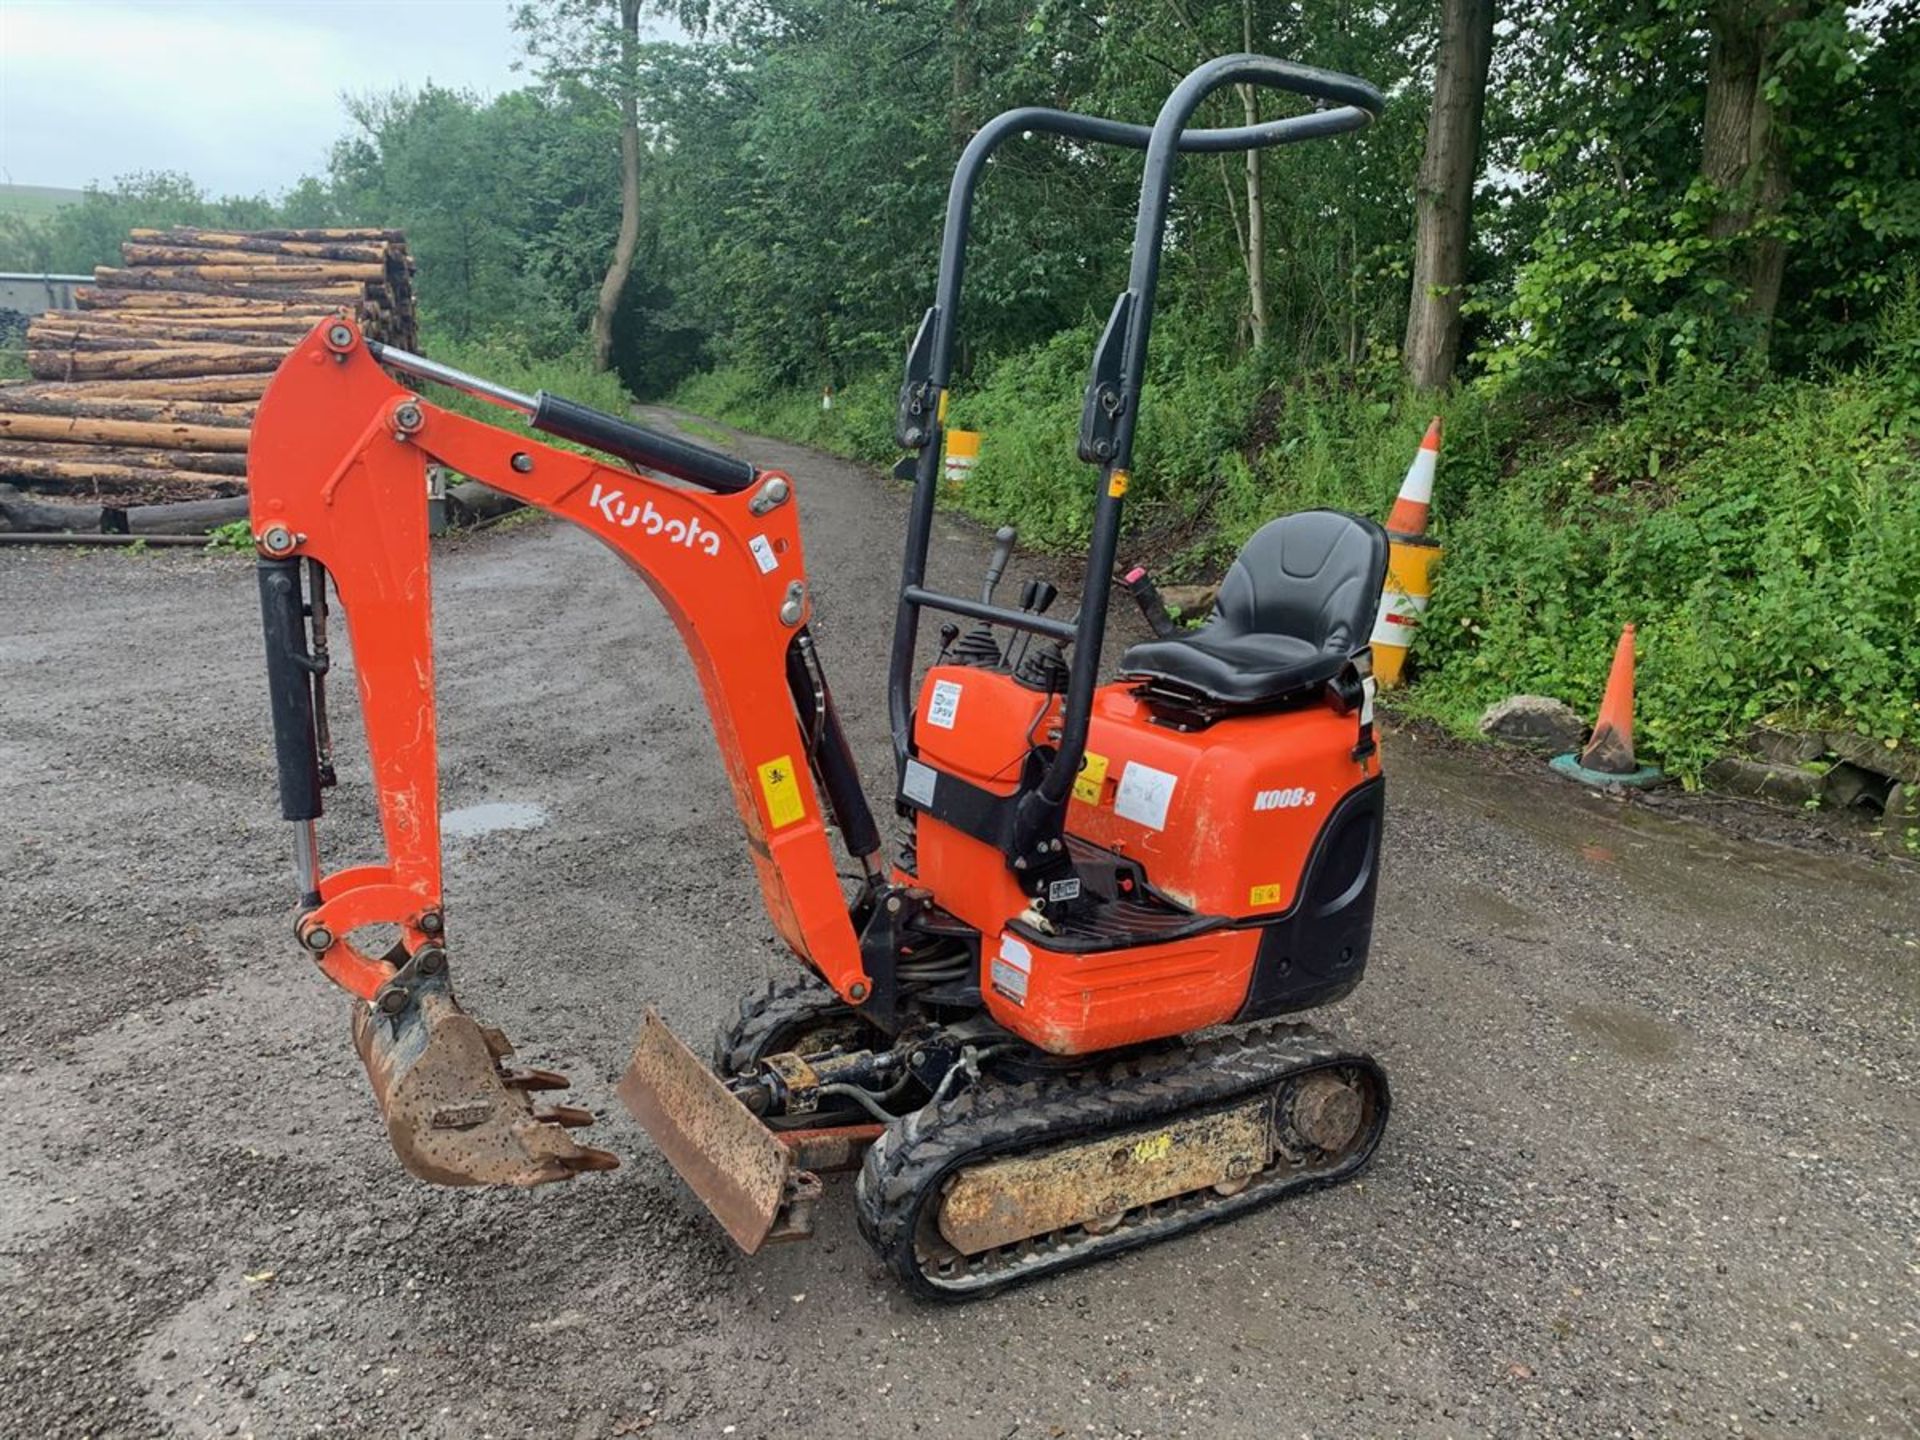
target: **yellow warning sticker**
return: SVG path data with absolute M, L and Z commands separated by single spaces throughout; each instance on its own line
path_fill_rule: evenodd
M 1083 755 L 1073 788 L 1073 798 L 1089 805 L 1096 805 L 1100 802 L 1104 783 L 1109 766 L 1108 757 L 1087 750 Z
M 1151 1164 L 1164 1159 L 1170 1154 L 1173 1147 L 1173 1135 L 1169 1130 L 1146 1138 L 1135 1143 L 1131 1151 L 1131 1158 L 1135 1164 Z
M 806 813 L 800 785 L 790 756 L 783 756 L 757 766 L 758 776 L 766 802 L 771 826 L 777 830 L 803 819 Z
M 1124 470 L 1115 470 L 1110 474 L 1108 486 L 1108 495 L 1114 498 L 1119 498 L 1125 495 L 1129 486 L 1130 480 L 1129 472 Z
M 1279 883 L 1256 885 L 1251 887 L 1249 903 L 1255 906 L 1275 904 L 1281 900 L 1282 888 Z

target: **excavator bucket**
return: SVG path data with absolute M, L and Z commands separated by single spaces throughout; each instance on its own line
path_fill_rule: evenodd
M 645 1016 L 630 1064 L 616 1092 L 680 1175 L 746 1254 L 753 1254 L 770 1241 L 799 1239 L 811 1234 L 811 1207 L 822 1191 L 817 1175 L 797 1168 L 791 1152 L 649 1008 Z
M 579 1172 L 617 1168 L 614 1154 L 577 1143 L 568 1131 L 592 1122 L 592 1113 L 575 1107 L 534 1105 L 534 1092 L 565 1088 L 568 1080 L 557 1072 L 503 1066 L 513 1047 L 499 1030 L 480 1025 L 458 1005 L 443 974 L 418 981 L 404 1006 L 391 1015 L 379 1006 L 356 1005 L 352 1032 L 394 1149 L 407 1171 L 438 1184 L 531 1186 L 570 1179 Z

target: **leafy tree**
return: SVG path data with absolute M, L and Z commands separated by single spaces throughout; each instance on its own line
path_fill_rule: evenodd
M 583 86 L 610 99 L 618 118 L 620 220 L 592 316 L 592 346 L 596 364 L 603 370 L 611 367 L 615 320 L 631 273 L 640 235 L 640 192 L 641 144 L 638 115 L 638 85 L 640 0 L 524 0 L 514 11 L 514 22 L 548 85 Z
M 1459 357 L 1463 289 L 1467 276 L 1475 183 L 1480 169 L 1480 136 L 1494 35 L 1494 0 L 1445 0 L 1442 6 L 1442 28 L 1425 152 L 1418 177 L 1413 282 L 1404 349 L 1405 373 L 1416 386 L 1428 389 L 1449 382 Z

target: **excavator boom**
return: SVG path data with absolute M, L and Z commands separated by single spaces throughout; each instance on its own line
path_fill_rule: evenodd
M 398 351 L 379 352 L 344 318 L 321 322 L 284 361 L 262 400 L 249 445 L 249 475 L 284 818 L 297 824 L 296 869 L 303 907 L 296 933 L 321 970 L 355 997 L 354 1035 L 395 1148 L 410 1172 L 441 1183 L 543 1183 L 616 1163 L 565 1133 L 592 1118 L 576 1108 L 535 1106 L 530 1096 L 566 1083 L 552 1072 L 509 1069 L 510 1043 L 463 1012 L 449 984 L 449 927 L 442 895 L 426 477 L 429 462 L 447 466 L 579 526 L 619 554 L 659 598 L 683 639 L 700 681 L 768 914 L 785 941 L 844 999 L 857 1004 L 870 990 L 831 849 L 817 772 L 851 773 L 823 685 L 804 695 L 799 688 L 818 668 L 807 654 L 808 589 L 792 480 L 547 395 L 526 398 Z M 377 860 L 330 871 L 321 863 L 317 826 L 333 766 L 325 715 L 330 580 L 348 631 L 386 854 Z M 647 457 L 711 488 L 696 488 L 535 441 L 437 406 L 395 382 L 380 361 L 528 410 L 536 426 L 617 453 Z M 835 791 L 849 847 L 873 868 L 879 844 L 863 802 Z M 370 927 L 398 927 L 400 942 L 377 954 L 358 939 Z

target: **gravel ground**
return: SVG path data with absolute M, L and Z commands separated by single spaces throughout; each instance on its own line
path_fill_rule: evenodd
M 244 560 L 182 552 L 0 555 L 0 1398 L 0 1434 L 885 1436 L 1920 1435 L 1920 878 L 1910 866 L 1767 844 L 1404 734 L 1388 736 L 1391 832 L 1370 978 L 1324 1020 L 1380 1053 L 1395 1082 L 1396 1116 L 1364 1180 L 1074 1276 L 964 1308 L 923 1308 L 898 1294 L 863 1247 L 838 1180 L 813 1243 L 738 1259 L 611 1094 L 643 1003 L 701 1040 L 741 992 L 788 969 L 762 916 L 692 677 L 665 617 L 615 560 L 566 528 L 535 522 L 445 544 L 437 569 L 446 806 L 532 805 L 545 820 L 448 840 L 448 917 L 464 1001 L 520 1041 L 525 1061 L 568 1069 L 624 1169 L 534 1193 L 457 1193 L 411 1182 L 388 1153 L 348 1040 L 345 1004 L 293 952 L 288 830 L 276 820 L 252 578 Z M 882 665 L 904 501 L 863 470 L 758 440 L 750 453 L 798 473 L 825 659 L 870 776 L 885 775 Z M 325 840 L 336 863 L 369 847 L 365 768 L 352 759 Z M 970 584 L 988 547 L 972 528 L 943 519 L 938 580 Z

